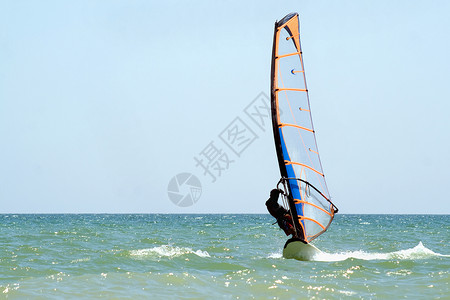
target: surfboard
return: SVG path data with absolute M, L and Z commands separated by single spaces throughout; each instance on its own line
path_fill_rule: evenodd
M 306 244 L 300 241 L 292 241 L 290 242 L 288 241 L 283 250 L 283 257 L 289 259 L 295 259 L 303 261 L 309 261 L 313 260 L 316 255 L 322 253 L 322 251 L 313 245 L 308 243 L 309 244 Z

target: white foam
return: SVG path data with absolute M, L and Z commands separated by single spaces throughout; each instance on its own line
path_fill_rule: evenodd
M 272 258 L 276 259 L 281 258 L 283 257 L 282 253 L 271 253 L 268 257 L 268 258 Z
M 380 260 L 399 259 L 403 260 L 414 259 L 422 259 L 439 256 L 442 257 L 450 257 L 450 255 L 445 255 L 434 252 L 423 245 L 421 241 L 417 246 L 409 249 L 386 253 L 370 253 L 362 251 L 352 251 L 337 253 L 328 253 L 322 252 L 314 256 L 313 260 L 318 261 L 342 261 L 350 258 L 354 258 L 364 260 Z
M 426 258 L 435 256 L 446 257 L 450 257 L 450 255 L 446 255 L 434 252 L 423 245 L 421 241 L 416 247 L 409 249 L 397 251 L 392 253 L 390 258 L 411 259 L 422 258 Z
M 84 258 L 72 260 L 71 263 L 75 263 L 84 262 L 90 261 L 90 260 L 89 256 L 88 258 Z
M 211 257 L 207 251 L 197 250 L 195 251 L 190 248 L 184 247 L 179 247 L 167 245 L 163 245 L 161 246 L 153 247 L 153 248 L 133 250 L 129 252 L 131 256 L 144 257 L 148 256 L 169 257 L 174 257 L 181 256 L 187 254 L 194 254 L 200 257 Z

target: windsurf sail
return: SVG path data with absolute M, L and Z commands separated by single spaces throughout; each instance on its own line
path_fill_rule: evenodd
M 308 243 L 327 230 L 338 210 L 331 201 L 319 155 L 312 119 L 300 41 L 299 18 L 297 13 L 291 13 L 275 23 L 272 57 L 271 80 L 271 111 L 274 136 L 281 176 L 278 186 L 282 185 L 285 192 L 285 201 L 290 211 L 298 237 Z

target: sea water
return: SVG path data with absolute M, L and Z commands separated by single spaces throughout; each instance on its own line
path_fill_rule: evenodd
M 215 215 L 130 214 L 124 215 L 99 214 L 87 215 L 62 214 L 54 215 L 8 215 L 0 215 L 0 298 L 13 299 L 140 299 L 144 298 L 167 299 L 309 299 L 372 298 L 395 299 L 403 298 L 424 299 L 450 299 L 450 272 L 449 215 L 338 215 L 328 231 L 312 243 L 324 252 L 310 261 L 300 261 L 282 258 L 282 250 L 286 238 L 270 215 L 245 215 L 237 214 Z

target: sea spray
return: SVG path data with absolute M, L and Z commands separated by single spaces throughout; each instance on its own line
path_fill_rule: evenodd
M 190 248 L 185 247 L 181 247 L 166 245 L 154 247 L 153 248 L 133 250 L 130 251 L 130 255 L 140 258 L 151 257 L 157 256 L 158 257 L 176 257 L 181 256 L 187 254 L 194 254 L 200 257 L 211 257 L 207 251 L 197 250 L 195 251 Z
M 448 255 L 444 255 L 434 252 L 423 245 L 421 241 L 417 246 L 409 249 L 386 253 L 373 253 L 362 251 L 349 251 L 337 253 L 329 253 L 323 252 L 316 255 L 313 259 L 315 261 L 341 261 L 352 258 L 364 260 L 380 260 L 399 259 L 403 260 L 414 259 L 425 259 L 435 257 L 448 257 Z

